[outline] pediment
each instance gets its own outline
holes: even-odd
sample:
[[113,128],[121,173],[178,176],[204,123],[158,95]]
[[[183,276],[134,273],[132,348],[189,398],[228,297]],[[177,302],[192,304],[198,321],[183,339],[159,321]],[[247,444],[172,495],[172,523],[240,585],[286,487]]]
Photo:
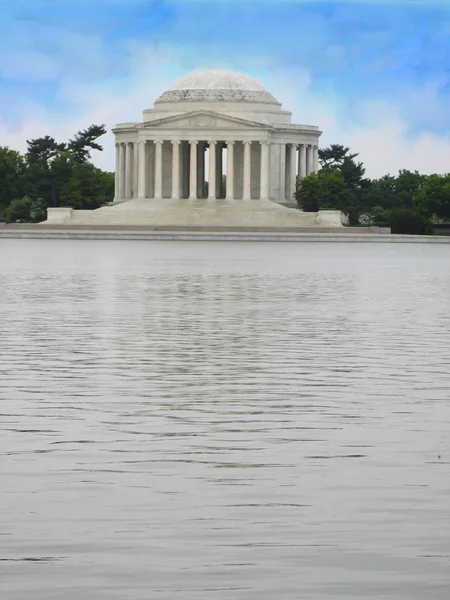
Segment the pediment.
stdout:
[[234,117],[211,111],[193,111],[188,113],[145,122],[145,128],[153,128],[157,127],[163,129],[168,128],[172,129],[175,127],[181,129],[221,129],[241,129],[245,128],[260,129],[270,129],[269,125],[240,118]]

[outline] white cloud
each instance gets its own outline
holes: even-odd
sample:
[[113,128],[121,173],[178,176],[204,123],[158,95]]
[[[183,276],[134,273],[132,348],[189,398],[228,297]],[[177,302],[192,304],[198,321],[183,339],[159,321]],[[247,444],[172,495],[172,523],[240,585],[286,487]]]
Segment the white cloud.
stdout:
[[[262,57],[240,59],[239,63],[224,62],[209,64],[208,58],[191,48],[159,45],[140,45],[131,42],[128,47],[128,77],[102,80],[92,85],[81,83],[71,75],[65,75],[58,92],[58,109],[47,107],[29,100],[18,100],[23,117],[19,126],[13,131],[0,119],[0,143],[22,151],[26,149],[26,140],[48,134],[61,141],[69,138],[75,132],[93,123],[106,123],[109,130],[118,122],[139,121],[144,108],[150,108],[157,96],[188,70],[223,67],[253,73],[282,101],[285,108],[293,111],[294,122],[320,125],[323,130],[322,145],[341,143],[360,153],[360,159],[365,163],[368,176],[375,177],[405,168],[426,173],[450,171],[450,141],[448,135],[440,137],[426,131],[414,137],[410,136],[411,124],[407,121],[410,114],[402,109],[403,104],[388,100],[383,103],[360,103],[357,109],[358,119],[351,123],[345,122],[342,101],[332,89],[318,94],[312,90],[310,74],[303,69],[275,69],[270,59]],[[103,153],[95,153],[94,160],[100,167],[113,170],[113,135],[109,133],[102,139],[105,149]],[[434,97],[426,90],[416,90],[422,101],[422,110],[427,110],[426,102],[433,105]]]
[[352,124],[345,118],[341,100],[333,89],[321,94],[312,92],[309,72],[299,69],[278,70],[266,78],[267,87],[274,92],[285,107],[293,112],[293,122],[318,125],[323,131],[320,145],[325,146],[334,143],[346,145],[359,154],[359,159],[365,164],[368,177],[379,177],[388,173],[395,174],[401,169],[417,170],[423,173],[450,173],[450,131],[441,136],[425,131],[414,135],[410,132],[416,122],[408,122],[408,117],[414,116],[411,106],[407,104],[408,100],[423,111],[429,111],[437,117],[436,96],[430,92],[430,84],[418,90],[408,89],[399,98],[398,103],[389,99],[384,102],[360,102],[355,113],[358,117]]

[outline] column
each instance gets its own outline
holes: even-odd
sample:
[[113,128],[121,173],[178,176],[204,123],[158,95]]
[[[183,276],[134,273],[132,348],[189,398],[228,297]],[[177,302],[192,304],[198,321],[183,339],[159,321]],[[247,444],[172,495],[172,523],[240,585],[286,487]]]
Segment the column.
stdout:
[[115,143],[115,188],[114,201],[112,202],[117,202],[119,198],[119,181],[120,177],[119,158],[119,144]]
[[303,179],[306,175],[307,170],[306,151],[306,145],[304,144],[300,144],[299,149],[299,177]]
[[243,186],[243,199],[247,200],[251,199],[251,142],[245,141],[244,144],[244,163]]
[[159,140],[155,140],[155,188],[154,199],[162,199],[162,146],[163,142]]
[[310,175],[314,170],[314,150],[312,145],[308,145],[307,148],[307,175]]
[[119,200],[122,201],[125,197],[125,144],[121,143],[119,146]]
[[180,141],[172,141],[172,199],[177,199],[181,197],[180,190]]
[[319,148],[320,147],[316,146],[314,148],[314,172],[317,173],[318,173],[319,169]]
[[198,141],[190,141],[190,190],[189,199],[197,199],[197,149]]
[[132,196],[133,171],[132,170],[132,143],[126,143],[125,148],[125,161],[126,165],[125,170],[126,170],[125,181],[125,198],[129,200]]
[[208,198],[212,200],[216,200],[216,141],[209,141],[209,165],[208,188]]
[[217,142],[216,147],[216,198],[222,198],[223,168],[223,142]]
[[132,193],[132,197],[137,197],[138,179],[138,143],[134,141],[133,146],[133,178]]
[[204,198],[205,182],[205,152],[206,150],[204,142],[199,142],[197,148],[197,198]]
[[180,198],[184,199],[189,197],[189,167],[188,169],[189,161],[190,148],[187,141],[180,142],[180,160],[181,164],[180,169],[180,179],[181,185]]
[[286,165],[287,153],[287,147],[285,143],[278,144],[279,150],[279,189],[277,201],[280,202],[284,202],[286,198],[286,193],[287,171]]
[[270,163],[270,144],[266,142],[261,142],[261,171],[260,194],[260,200],[269,200],[269,185]]
[[138,185],[137,196],[140,198],[145,198],[147,185],[146,178],[147,173],[146,154],[146,142],[142,141],[138,143],[138,181]]
[[234,141],[230,141],[232,142],[227,142],[227,167],[226,190],[226,199],[231,201],[234,197]]
[[290,150],[290,194],[288,195],[288,199],[290,202],[294,202],[294,197],[296,190],[296,169],[297,165],[296,154],[296,145],[291,143]]

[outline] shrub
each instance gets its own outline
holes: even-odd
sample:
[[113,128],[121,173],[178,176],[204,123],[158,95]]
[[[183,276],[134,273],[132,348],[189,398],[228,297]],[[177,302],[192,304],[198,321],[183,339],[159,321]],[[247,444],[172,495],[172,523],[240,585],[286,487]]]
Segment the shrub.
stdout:
[[8,222],[28,222],[31,220],[30,213],[32,202],[31,198],[25,196],[25,197],[13,200],[8,207],[4,210],[4,214],[5,218]]
[[394,208],[389,212],[388,219],[388,223],[391,228],[392,233],[397,234],[408,234],[421,235],[431,233],[430,224],[417,210],[409,208]]

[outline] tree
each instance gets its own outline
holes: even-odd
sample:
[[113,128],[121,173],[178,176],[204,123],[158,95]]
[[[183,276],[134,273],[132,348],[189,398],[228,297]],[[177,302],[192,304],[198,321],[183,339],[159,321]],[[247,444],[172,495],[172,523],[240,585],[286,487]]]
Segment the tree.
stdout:
[[32,203],[32,199],[26,196],[22,198],[14,199],[6,209],[5,208],[4,215],[8,222],[30,222],[30,212]]
[[56,183],[54,175],[52,171],[52,162],[57,155],[66,150],[66,144],[62,143],[57,143],[53,137],[46,136],[44,137],[31,140],[27,140],[28,150],[27,155],[27,159],[30,169],[30,183],[32,187],[30,191],[34,195],[45,198],[48,206],[58,206],[59,197]]
[[320,208],[320,182],[317,174],[313,173],[297,181],[295,197],[299,207],[305,212],[317,212]]
[[346,209],[342,211],[349,216],[350,224],[357,224],[365,203],[366,196],[370,186],[370,181],[365,178],[365,169],[363,163],[354,161],[358,153],[351,154],[349,148],[341,145],[334,144],[326,148],[319,150],[319,160],[322,165],[322,170],[329,172],[332,171],[340,173],[347,187],[349,193],[344,204]]
[[321,209],[330,209],[339,210],[348,215],[352,214],[354,210],[355,196],[340,170],[336,170],[332,168],[323,168],[318,175],[320,196],[319,194],[319,205]]
[[114,174],[101,171],[89,162],[85,162],[79,163],[77,162],[71,167],[70,176],[63,184],[61,188],[61,196],[64,200],[64,205],[77,209],[93,210],[107,203],[113,198],[114,192]]
[[105,124],[99,125],[94,124],[84,130],[77,132],[73,139],[69,140],[67,147],[70,152],[72,152],[77,161],[84,162],[90,159],[90,151],[95,150],[102,151],[103,147],[95,141],[106,133],[106,128]]
[[439,219],[450,220],[450,174],[441,176],[435,174],[428,177],[426,181],[418,193],[414,196],[414,205],[419,212],[426,217],[430,218],[434,217]]
[[350,148],[341,145],[333,144],[328,147],[319,150],[319,161],[323,167],[340,167],[346,157],[347,159],[354,160],[359,154],[347,154],[350,152]]
[[31,222],[41,222],[46,220],[46,210],[47,206],[45,202],[42,198],[37,198],[32,201],[30,207],[29,214]]
[[365,207],[368,213],[370,213],[372,207],[379,207],[382,209],[390,209],[396,206],[399,206],[395,188],[396,178],[390,175],[386,175],[381,178],[372,180],[368,188],[365,198]]
[[26,165],[24,160],[20,153],[5,147],[0,147],[0,213],[15,199],[23,196],[25,192],[26,180]]
[[66,205],[81,209],[95,209],[111,201],[114,196],[114,174],[96,168],[90,161],[90,151],[103,149],[97,140],[106,132],[105,125],[93,125],[76,133],[74,137],[67,142],[58,142],[49,135],[27,141],[28,148],[25,156],[7,148],[0,147],[0,214],[10,221],[44,221],[46,208]]
[[306,212],[316,212],[322,209],[330,209],[339,210],[348,215],[352,215],[354,211],[354,196],[340,171],[328,167],[320,170],[318,174],[314,173],[298,181],[296,192],[296,199],[299,206]]
[[417,171],[412,172],[408,170],[400,170],[395,182],[394,190],[396,201],[396,205],[399,206],[413,208],[414,204],[414,198],[420,191],[427,181],[427,176],[421,174]]
[[111,186],[111,174],[105,177],[104,172],[94,167],[90,161],[90,150],[102,150],[102,147],[96,140],[106,132],[105,125],[92,125],[86,129],[80,131],[67,143],[57,143],[54,138],[48,136],[28,141],[27,159],[29,167],[29,182],[28,193],[33,197],[41,197],[47,206],[56,206],[67,205],[76,208],[97,208],[113,199],[114,190]]
[[390,210],[388,218],[388,223],[391,228],[391,232],[395,234],[410,234],[421,235],[431,233],[431,231],[429,223],[419,211],[413,208],[400,207]]

